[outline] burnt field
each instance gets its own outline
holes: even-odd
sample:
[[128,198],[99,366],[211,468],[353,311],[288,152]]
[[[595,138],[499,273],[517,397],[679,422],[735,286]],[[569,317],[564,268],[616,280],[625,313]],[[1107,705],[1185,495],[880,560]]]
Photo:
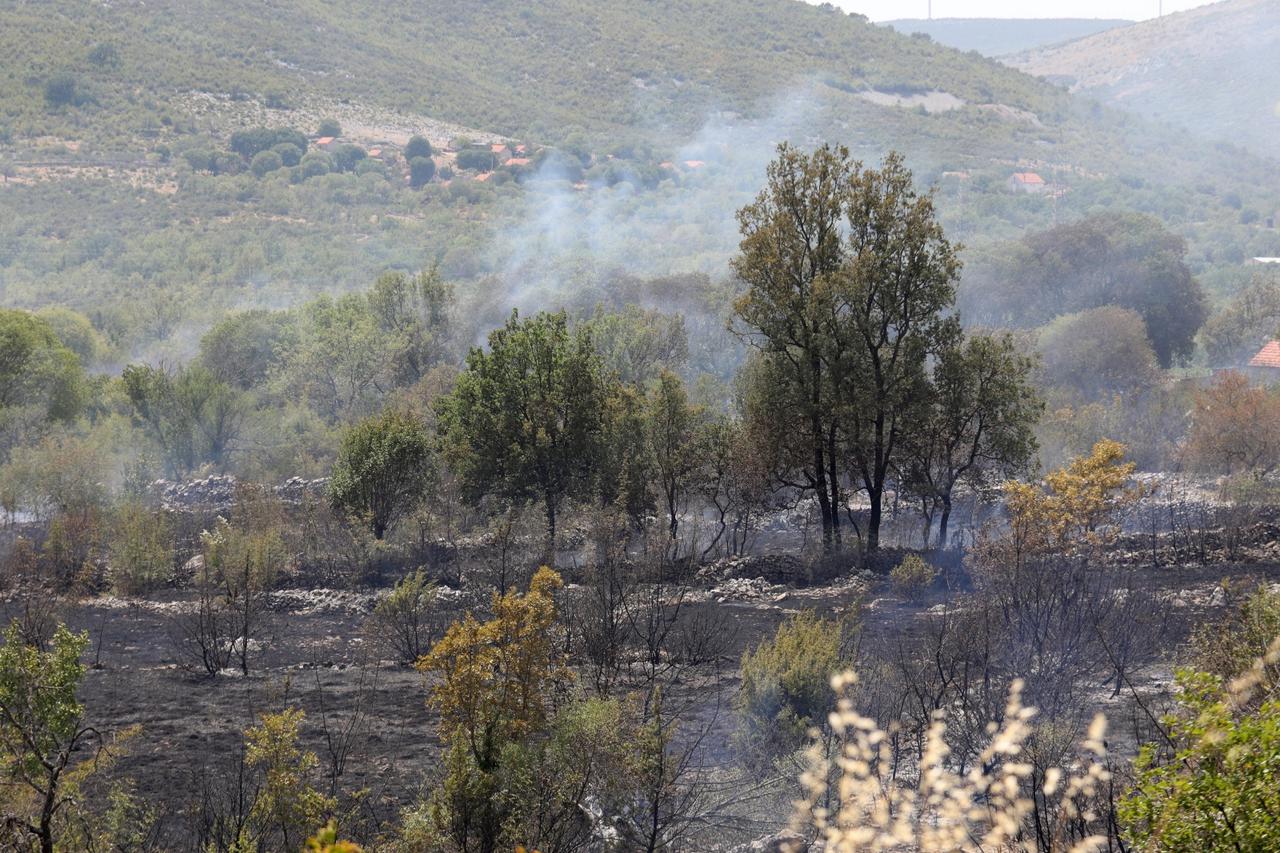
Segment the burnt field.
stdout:
[[[193,591],[176,589],[131,599],[100,595],[54,602],[27,594],[12,594],[0,610],[0,619],[59,620],[90,634],[89,669],[80,692],[90,723],[106,733],[141,727],[116,766],[116,775],[132,780],[136,794],[157,808],[156,840],[166,849],[196,849],[214,815],[233,810],[252,780],[243,767],[243,733],[261,714],[292,706],[306,711],[300,744],[320,758],[315,776],[338,797],[349,834],[371,844],[440,777],[439,717],[427,706],[428,677],[401,663],[371,627],[371,615],[391,578],[380,583],[339,590],[280,588],[267,594],[256,636],[249,641],[249,675],[233,667],[208,676],[179,647],[181,617],[198,605]],[[957,574],[910,601],[884,575],[852,570],[819,584],[778,573],[782,558],[740,558],[712,564],[666,592],[673,633],[694,636],[700,651],[670,663],[661,676],[681,708],[683,736],[696,741],[696,760],[706,776],[732,776],[740,760],[734,706],[742,653],[771,636],[788,616],[804,611],[857,619],[856,641],[850,657],[871,672],[926,649],[939,614],[968,607],[969,593]],[[1125,719],[1136,719],[1135,699],[1154,709],[1168,704],[1172,667],[1191,628],[1226,611],[1233,591],[1280,583],[1280,563],[1260,561],[1121,565],[1138,560],[1128,553],[1116,553],[1109,583],[1143,590],[1161,609],[1160,648],[1143,651],[1118,696],[1110,683],[1081,684],[1087,705],[1104,709],[1119,727],[1113,749],[1128,754],[1140,732],[1123,730]],[[773,791],[742,802],[721,829],[701,842],[725,850],[786,824],[786,792]],[[611,690],[615,695],[642,694],[654,680],[641,651],[631,646]],[[564,629],[570,653],[579,656],[572,601],[590,592],[584,573],[566,570]],[[473,607],[485,613],[485,593],[464,586],[455,596],[441,599],[441,625]],[[590,691],[590,666],[577,666],[579,686]],[[910,696],[889,696],[888,705],[910,704]],[[870,701],[887,701],[875,688]]]

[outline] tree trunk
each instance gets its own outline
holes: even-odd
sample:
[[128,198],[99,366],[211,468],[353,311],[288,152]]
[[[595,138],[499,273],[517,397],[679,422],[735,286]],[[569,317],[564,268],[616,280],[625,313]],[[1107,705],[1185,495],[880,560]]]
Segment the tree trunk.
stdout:
[[948,530],[949,518],[952,508],[950,496],[944,496],[942,499],[942,510],[939,522],[939,530],[937,543],[940,550],[945,550],[948,545]]
[[867,528],[866,547],[865,555],[868,561],[878,552],[879,544],[879,535],[882,516],[883,486],[877,485],[868,489],[868,495],[870,503],[870,510]]

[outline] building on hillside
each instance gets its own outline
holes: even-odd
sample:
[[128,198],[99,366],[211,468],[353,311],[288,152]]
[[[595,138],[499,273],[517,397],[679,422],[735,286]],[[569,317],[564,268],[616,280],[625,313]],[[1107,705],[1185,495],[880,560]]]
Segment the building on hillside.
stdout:
[[1041,176],[1033,172],[1014,173],[1008,180],[1007,185],[1010,192],[1032,194],[1042,194],[1048,189],[1048,185]]
[[1252,380],[1271,384],[1280,378],[1280,340],[1270,340],[1252,357],[1241,371]]
[[329,136],[317,138],[315,143],[316,147],[322,150],[327,150],[335,143],[335,137]]
[[495,159],[495,163],[500,164],[508,162],[512,157],[512,153],[510,149],[506,144],[500,143],[493,143],[491,146],[491,152]]

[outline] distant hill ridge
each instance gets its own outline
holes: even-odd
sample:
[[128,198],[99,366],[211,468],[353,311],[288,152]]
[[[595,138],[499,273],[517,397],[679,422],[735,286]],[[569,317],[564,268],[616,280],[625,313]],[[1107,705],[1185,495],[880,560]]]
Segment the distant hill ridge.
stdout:
[[1027,51],[1008,60],[1014,67],[1058,82],[1076,91],[1138,113],[1178,124],[1215,139],[1242,144],[1262,154],[1280,159],[1280,14],[1280,3],[1275,0],[1228,0],[1095,35],[1066,44]]
[[997,57],[1051,45],[1059,44],[1132,24],[1130,20],[1069,18],[1051,19],[944,18],[940,19],[903,19],[884,22],[890,27],[905,34],[924,33],[940,44],[965,51],[973,50],[990,57]]

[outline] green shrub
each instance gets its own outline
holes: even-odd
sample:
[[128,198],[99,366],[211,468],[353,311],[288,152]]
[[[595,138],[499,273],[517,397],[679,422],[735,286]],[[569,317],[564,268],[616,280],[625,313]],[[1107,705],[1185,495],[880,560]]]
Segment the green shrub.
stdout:
[[378,602],[373,614],[374,627],[379,639],[392,649],[401,663],[414,663],[426,653],[438,637],[440,625],[433,617],[438,588],[427,576],[424,570],[420,569],[397,582],[392,592]]
[[285,142],[273,146],[272,151],[279,155],[284,166],[291,167],[298,165],[303,155],[303,150],[293,143]]
[[416,188],[430,183],[436,172],[435,162],[431,159],[426,157],[416,157],[410,161],[410,185]]
[[325,119],[318,125],[317,134],[320,137],[339,137],[343,134],[341,126],[335,119]]
[[157,588],[170,579],[173,567],[173,553],[169,526],[162,514],[149,510],[141,505],[132,503],[124,505],[118,512],[110,548],[110,567],[109,580],[114,591],[120,595],[138,595]]
[[744,653],[742,661],[742,682],[737,700],[740,725],[739,742],[743,755],[765,760],[792,752],[804,744],[808,729],[822,723],[834,703],[829,680],[841,667],[841,648],[845,626],[840,621],[823,619],[812,612],[804,612],[791,617],[780,626],[773,638],[763,641],[755,650]]
[[937,570],[917,555],[909,554],[890,572],[890,579],[896,593],[914,602],[922,599],[937,578]]
[[413,136],[409,140],[404,150],[404,156],[407,161],[411,161],[415,158],[421,157],[430,158],[433,153],[433,148],[430,142],[425,138],[421,136]]
[[284,164],[281,156],[273,150],[261,151],[253,157],[250,168],[254,175],[260,178],[283,167]]

